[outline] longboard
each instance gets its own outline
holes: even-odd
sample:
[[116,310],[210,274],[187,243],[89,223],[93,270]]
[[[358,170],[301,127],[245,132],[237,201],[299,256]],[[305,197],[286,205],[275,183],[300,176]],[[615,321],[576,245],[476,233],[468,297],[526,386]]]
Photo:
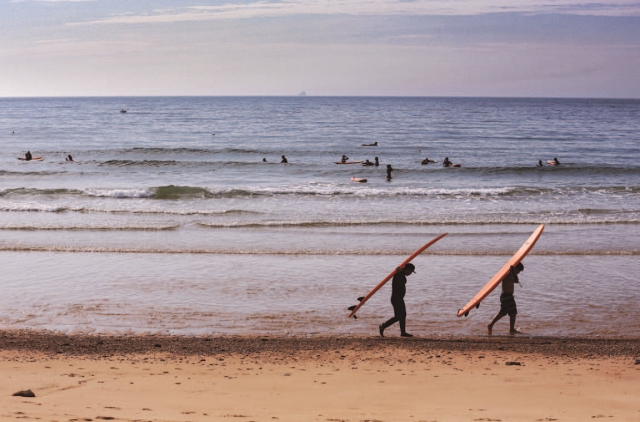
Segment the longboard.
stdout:
[[333,162],[336,164],[359,164],[364,162],[364,160],[361,160],[359,161],[340,162]]
[[481,301],[489,295],[502,281],[509,273],[511,266],[516,266],[531,250],[541,235],[544,229],[544,224],[541,224],[532,234],[521,247],[507,262],[485,285],[465,306],[458,311],[457,316],[467,316],[471,309],[479,307]]
[[39,156],[35,157],[31,157],[33,158],[30,160],[25,160],[27,159],[23,157],[19,157],[16,159],[23,161],[43,161],[43,157]]
[[354,182],[362,183],[366,183],[367,181],[367,179],[365,178],[361,178],[353,177],[350,179]]
[[[395,269],[380,282],[365,296],[359,299],[359,304],[349,308],[351,311],[348,318],[354,317],[356,313],[377,291],[381,288],[397,273],[397,269]],[[420,254],[425,250],[447,235],[449,233],[444,233],[435,238],[421,247],[417,250],[400,264],[397,268],[402,268],[412,261],[416,257]]]

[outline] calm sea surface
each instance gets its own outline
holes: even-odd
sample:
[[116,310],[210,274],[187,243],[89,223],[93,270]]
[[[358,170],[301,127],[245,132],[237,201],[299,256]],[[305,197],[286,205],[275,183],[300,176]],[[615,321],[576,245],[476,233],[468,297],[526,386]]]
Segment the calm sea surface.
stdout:
[[[347,309],[408,255],[436,235],[447,232],[448,236],[415,260],[418,273],[408,278],[408,331],[417,334],[481,334],[500,305],[496,291],[465,319],[455,314],[515,252],[539,223],[547,224],[544,234],[525,262],[521,288],[517,288],[518,326],[530,335],[640,335],[640,101],[623,100],[285,97],[281,98],[148,98],[0,99],[0,285],[0,327],[49,329],[67,332],[211,334],[377,334],[377,325],[392,315],[388,285],[360,310],[358,320],[347,320]],[[381,167],[333,164],[345,153],[352,161],[379,158]],[[556,158],[562,166],[536,168],[536,162]],[[28,150],[45,161],[17,161]],[[462,168],[442,168],[445,156]],[[494,328],[498,334],[508,331],[506,319]],[[386,180],[386,164],[394,166],[393,179]],[[369,179],[367,183],[352,183],[352,176]],[[426,156],[439,163],[420,164]],[[285,154],[290,164],[278,164]],[[70,153],[76,162],[64,161]]]

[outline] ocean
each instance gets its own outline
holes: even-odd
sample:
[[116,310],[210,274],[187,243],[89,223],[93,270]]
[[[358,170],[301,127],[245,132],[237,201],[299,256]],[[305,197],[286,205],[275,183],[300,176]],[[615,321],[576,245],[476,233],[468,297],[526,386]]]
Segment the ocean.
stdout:
[[[32,328],[74,333],[159,333],[170,334],[377,335],[377,325],[393,315],[387,285],[359,311],[357,320],[347,319],[348,308],[417,248],[440,233],[450,234],[415,260],[417,274],[407,278],[407,331],[419,335],[481,335],[499,308],[499,290],[493,293],[465,319],[455,315],[523,243],[538,224],[546,224],[544,233],[524,264],[521,287],[517,287],[518,327],[531,336],[640,336],[640,271],[640,100],[458,98],[228,97],[113,98],[0,98],[0,263],[1,269],[0,326],[4,329]],[[355,161],[378,158],[381,166],[336,165],[343,154]],[[508,332],[507,318],[496,325],[494,334]],[[44,161],[17,161],[28,151]],[[441,164],[446,156],[461,168],[444,168]],[[557,157],[562,166],[535,165]],[[386,178],[386,165],[393,165],[392,180]],[[353,183],[351,177],[367,178],[367,183]],[[438,163],[420,164],[427,157]],[[284,154],[289,164],[279,164]]]

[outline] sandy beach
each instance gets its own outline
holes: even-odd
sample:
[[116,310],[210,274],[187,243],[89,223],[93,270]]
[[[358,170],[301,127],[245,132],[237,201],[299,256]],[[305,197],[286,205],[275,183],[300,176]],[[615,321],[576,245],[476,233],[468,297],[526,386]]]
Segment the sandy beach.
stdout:
[[[10,331],[1,333],[0,352],[1,384],[0,416],[4,421],[18,418],[54,421],[124,420],[137,421],[447,421],[583,421],[589,419],[640,421],[640,365],[636,364],[639,339],[493,337],[427,338],[402,339],[394,338],[336,337],[303,338],[271,337],[70,336],[28,331]],[[31,389],[36,398],[11,397],[14,392]]]

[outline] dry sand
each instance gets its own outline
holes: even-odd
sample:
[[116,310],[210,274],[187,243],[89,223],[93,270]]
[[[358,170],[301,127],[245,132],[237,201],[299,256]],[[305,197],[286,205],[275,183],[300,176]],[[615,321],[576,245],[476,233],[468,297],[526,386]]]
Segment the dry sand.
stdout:
[[[67,336],[28,332],[5,332],[0,334],[0,416],[1,420],[32,419],[47,421],[120,420],[143,421],[386,421],[583,421],[587,420],[640,421],[640,364],[635,365],[639,339],[459,338],[386,339],[339,337],[314,338],[240,337],[169,337],[137,336],[123,337]],[[31,388],[36,398],[12,397],[12,392]],[[519,362],[520,366],[505,363]]]

